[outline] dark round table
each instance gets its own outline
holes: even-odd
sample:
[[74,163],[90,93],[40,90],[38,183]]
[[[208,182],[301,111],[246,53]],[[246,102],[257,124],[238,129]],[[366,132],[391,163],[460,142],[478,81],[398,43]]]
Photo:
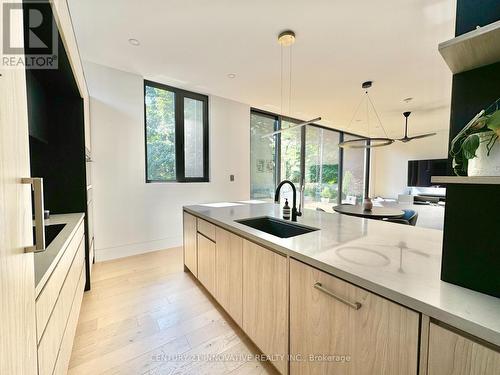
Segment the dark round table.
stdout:
[[374,207],[369,211],[364,210],[363,205],[353,205],[343,204],[338,206],[332,207],[336,212],[347,215],[366,218],[371,219],[396,218],[400,218],[404,216],[404,211],[401,210],[383,207]]

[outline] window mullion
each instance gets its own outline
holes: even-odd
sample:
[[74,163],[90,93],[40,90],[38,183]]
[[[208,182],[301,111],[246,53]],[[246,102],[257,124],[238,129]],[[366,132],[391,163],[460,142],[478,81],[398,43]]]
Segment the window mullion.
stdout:
[[184,143],[184,95],[176,91],[175,96],[175,118],[176,126],[175,124],[176,135],[175,140],[176,138],[175,158],[176,156],[176,171],[177,181],[181,182],[185,181],[185,166]]

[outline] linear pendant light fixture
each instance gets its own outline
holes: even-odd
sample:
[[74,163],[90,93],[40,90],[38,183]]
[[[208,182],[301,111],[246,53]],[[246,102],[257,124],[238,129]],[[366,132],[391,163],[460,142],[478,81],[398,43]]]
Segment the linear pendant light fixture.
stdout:
[[358,106],[354,114],[348,127],[349,128],[356,116],[361,105],[365,102],[366,106],[366,112],[368,128],[368,134],[370,134],[369,109],[369,105],[371,105],[372,109],[376,116],[378,122],[381,128],[383,129],[385,137],[366,138],[350,140],[339,143],[339,147],[346,148],[371,148],[387,146],[393,143],[395,139],[388,138],[386,131],[381,122],[377,112],[373,103],[368,93],[368,89],[372,87],[373,81],[367,81],[362,83],[362,87],[365,91],[365,95]]
[[[283,116],[283,53],[283,48],[285,47],[289,48],[289,84],[288,111],[291,116],[291,101],[292,79],[292,46],[294,43],[296,38],[294,32],[290,30],[287,30],[280,33],[278,37],[278,42],[281,46],[281,79],[280,83],[281,95],[281,106],[280,111]],[[320,121],[322,117],[318,117],[313,119],[293,125],[285,129],[281,129],[268,134],[263,135],[262,138],[273,136],[282,132],[298,128]]]

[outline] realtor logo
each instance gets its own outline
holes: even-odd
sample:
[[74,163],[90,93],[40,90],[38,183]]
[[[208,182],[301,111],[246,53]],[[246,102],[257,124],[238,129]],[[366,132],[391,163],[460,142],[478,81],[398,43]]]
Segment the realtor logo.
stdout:
[[[22,3],[18,2],[2,2],[2,37],[1,64],[3,68],[49,69],[58,69],[58,50],[59,36],[49,1],[25,0]],[[20,25],[24,25],[22,31]]]

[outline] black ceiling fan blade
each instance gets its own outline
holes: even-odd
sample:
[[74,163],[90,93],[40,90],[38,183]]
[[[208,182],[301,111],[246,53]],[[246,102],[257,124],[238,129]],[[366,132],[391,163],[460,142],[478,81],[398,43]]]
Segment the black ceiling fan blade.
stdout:
[[428,137],[436,135],[437,133],[433,132],[435,133],[431,133],[423,134],[409,137],[408,136],[409,140],[419,139]]

